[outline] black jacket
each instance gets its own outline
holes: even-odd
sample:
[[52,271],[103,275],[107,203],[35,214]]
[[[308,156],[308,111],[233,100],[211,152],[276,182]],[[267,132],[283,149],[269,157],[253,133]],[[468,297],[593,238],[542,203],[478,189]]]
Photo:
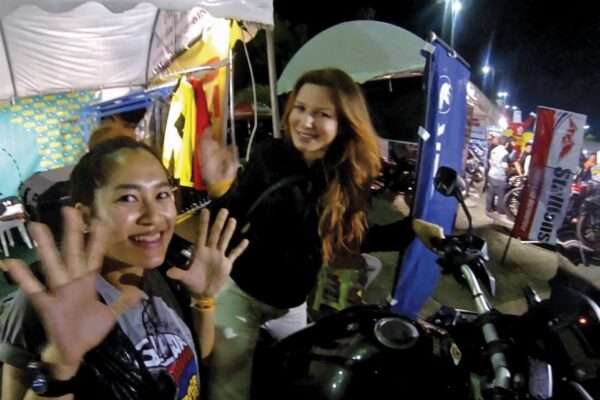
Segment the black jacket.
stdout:
[[[319,216],[317,212],[318,201],[326,187],[323,165],[318,161],[308,168],[299,152],[286,140],[268,140],[256,147],[249,162],[239,175],[231,189],[221,198],[213,202],[211,209],[216,210],[225,206],[238,221],[237,240],[246,237],[251,241],[249,247],[235,263],[231,275],[232,279],[246,292],[261,301],[275,307],[288,308],[300,305],[314,287],[322,263],[321,242],[318,232]],[[398,250],[407,246],[414,237],[409,220],[405,219],[385,227],[373,227],[369,229],[362,251]],[[264,197],[248,217],[247,212],[266,189],[289,176],[299,177],[290,184],[286,184]]]

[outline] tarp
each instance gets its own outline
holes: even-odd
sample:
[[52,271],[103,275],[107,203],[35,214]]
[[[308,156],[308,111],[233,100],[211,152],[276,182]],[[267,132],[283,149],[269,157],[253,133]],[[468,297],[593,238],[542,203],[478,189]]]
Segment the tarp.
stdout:
[[193,39],[206,33],[215,26],[212,20],[225,18],[255,22],[269,25],[273,24],[272,0],[183,0],[173,1],[105,0],[98,2],[67,0],[1,0],[0,9],[0,101],[23,97],[74,90],[140,86],[145,84],[168,62],[167,58],[184,51]]
[[282,94],[291,91],[296,80],[305,72],[312,69],[331,67],[337,67],[348,73],[356,82],[361,83],[377,78],[403,76],[409,76],[413,73],[422,74],[425,63],[420,51],[425,42],[414,34],[397,26],[383,22],[368,20],[358,20],[339,24],[327,29],[313,37],[298,50],[286,66],[277,83],[277,93]]
[[74,164],[87,149],[82,133],[81,127],[78,123],[80,108],[97,99],[97,92],[90,92],[82,91],[30,97],[16,100],[14,104],[6,103],[0,105],[0,168],[1,172],[0,187],[0,197],[16,195],[20,185],[36,171],[52,169]]
[[110,92],[109,88],[125,88],[129,89],[175,79],[180,72],[210,64],[214,68],[199,78],[204,80],[215,129],[220,128],[225,102],[225,76],[231,42],[240,37],[238,25],[220,16],[267,24],[272,23],[272,0],[224,0],[220,1],[204,0],[170,2],[110,1],[96,2],[53,0],[0,0],[0,162],[5,179],[0,180],[0,196],[15,195],[20,184],[35,172],[71,165],[87,150],[79,109],[100,100],[100,93]]

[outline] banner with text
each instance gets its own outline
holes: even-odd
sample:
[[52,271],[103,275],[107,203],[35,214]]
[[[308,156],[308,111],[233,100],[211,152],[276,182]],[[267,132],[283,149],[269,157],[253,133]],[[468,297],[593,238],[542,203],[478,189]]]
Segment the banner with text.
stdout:
[[514,235],[522,239],[538,241],[549,244],[555,244],[557,230],[561,225],[566,213],[570,195],[571,184],[577,169],[582,146],[586,119],[584,115],[547,107],[538,107],[536,131],[532,151],[532,157],[528,177],[528,183],[523,193],[514,229]]

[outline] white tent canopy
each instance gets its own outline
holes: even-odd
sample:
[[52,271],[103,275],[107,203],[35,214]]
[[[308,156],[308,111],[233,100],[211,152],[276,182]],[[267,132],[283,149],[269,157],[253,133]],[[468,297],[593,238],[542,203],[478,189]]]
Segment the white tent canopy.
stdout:
[[183,40],[191,41],[208,26],[204,21],[216,18],[225,18],[273,25],[272,0],[154,0],[143,2],[136,0],[104,0],[97,2],[70,0],[0,0],[0,101],[40,94],[72,90],[138,86],[146,84],[152,76],[155,67],[165,60],[160,58],[171,37],[181,41],[182,46],[188,45]]
[[318,68],[335,67],[342,69],[351,75],[356,82],[361,83],[369,80],[389,76],[408,75],[412,73],[422,73],[425,63],[424,57],[419,53],[425,42],[411,32],[391,24],[377,21],[365,20],[359,20],[338,24],[318,34],[301,47],[288,63],[277,83],[277,93],[281,94],[292,90],[295,82],[305,71]]

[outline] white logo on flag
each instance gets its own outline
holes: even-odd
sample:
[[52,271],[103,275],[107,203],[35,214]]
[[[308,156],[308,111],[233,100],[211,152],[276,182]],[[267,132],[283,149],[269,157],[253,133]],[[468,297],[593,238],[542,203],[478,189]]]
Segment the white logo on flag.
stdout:
[[446,124],[438,124],[437,128],[437,132],[436,133],[438,137],[444,134],[445,132]]
[[442,75],[440,78],[441,86],[440,84],[439,94],[438,109],[440,114],[447,114],[450,110],[451,106],[452,94],[452,87],[451,82],[448,76]]

